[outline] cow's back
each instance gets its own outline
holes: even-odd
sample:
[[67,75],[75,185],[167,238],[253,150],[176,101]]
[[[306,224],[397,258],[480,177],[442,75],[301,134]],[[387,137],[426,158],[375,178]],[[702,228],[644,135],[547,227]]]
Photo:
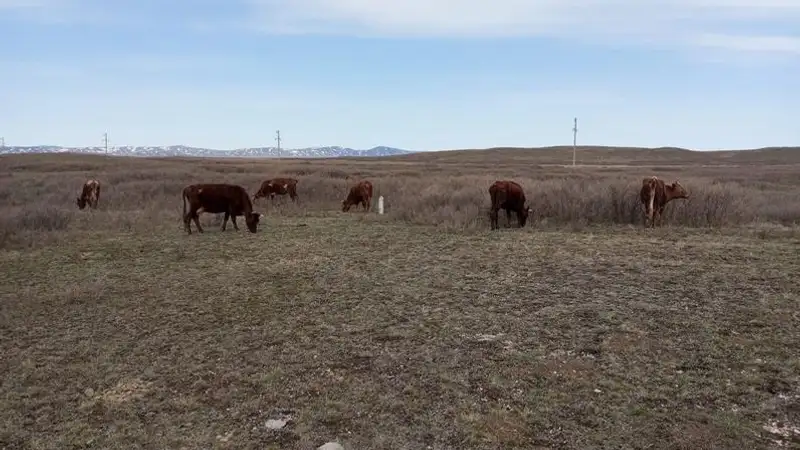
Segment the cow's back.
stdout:
[[526,198],[522,186],[513,181],[496,181],[489,189],[491,199],[493,208],[497,209],[502,208],[513,210],[522,209],[524,206]]
[[100,185],[99,181],[92,179],[88,179],[84,184],[81,195],[86,199],[90,198],[95,195],[99,191]]
[[367,198],[371,198],[373,194],[373,186],[371,182],[367,180],[365,180],[361,182],[361,183],[363,195]]
[[293,178],[277,178],[272,180],[274,184],[291,186],[297,184],[298,180]]
[[372,196],[372,183],[367,180],[361,180],[356,185],[352,186],[349,192],[349,196],[355,201],[359,201],[363,198],[364,199],[368,198]]
[[206,212],[211,213],[223,213],[231,210],[235,215],[240,215],[252,209],[252,205],[246,191],[241,186],[228,184],[217,184],[207,183],[187,186],[184,192],[193,204],[194,202]]
[[282,195],[288,192],[293,192],[298,181],[299,180],[293,178],[279,177],[263,181],[258,193],[261,196],[266,196],[272,194],[278,194]]
[[642,179],[642,186],[640,192],[640,199],[642,203],[647,204],[652,201],[654,207],[663,204],[665,200],[665,185],[664,181],[654,176]]

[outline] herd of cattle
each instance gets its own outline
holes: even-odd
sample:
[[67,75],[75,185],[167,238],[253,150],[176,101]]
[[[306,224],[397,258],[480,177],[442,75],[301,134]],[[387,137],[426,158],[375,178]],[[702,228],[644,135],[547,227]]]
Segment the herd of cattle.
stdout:
[[[250,198],[246,190],[238,185],[221,183],[188,185],[182,190],[183,210],[183,220],[187,233],[191,234],[191,221],[193,220],[199,232],[203,232],[199,219],[199,213],[225,214],[221,229],[225,231],[228,218],[233,223],[234,229],[239,230],[236,221],[236,216],[244,216],[245,223],[249,231],[255,233],[260,219],[264,215],[253,211],[253,204],[257,199],[269,197],[274,201],[276,195],[289,195],[293,202],[298,198],[296,188],[298,180],[291,178],[273,178],[263,182],[257,192]],[[668,184],[655,176],[643,178],[639,198],[643,206],[645,227],[655,227],[657,221],[661,226],[664,208],[669,201],[680,198],[685,199],[689,198],[688,192],[678,181]],[[519,228],[524,227],[532,208],[526,206],[526,198],[523,188],[515,181],[502,180],[494,182],[489,189],[491,203],[490,214],[491,230],[498,229],[498,216],[500,208],[505,210],[508,224],[510,225],[512,212],[516,213]],[[370,210],[374,185],[370,181],[362,180],[350,188],[347,196],[342,202],[342,212],[348,212],[351,206],[362,204],[365,212]],[[100,194],[100,182],[91,178],[84,183],[81,194],[76,201],[79,208],[84,209],[87,205],[93,209],[97,208]]]

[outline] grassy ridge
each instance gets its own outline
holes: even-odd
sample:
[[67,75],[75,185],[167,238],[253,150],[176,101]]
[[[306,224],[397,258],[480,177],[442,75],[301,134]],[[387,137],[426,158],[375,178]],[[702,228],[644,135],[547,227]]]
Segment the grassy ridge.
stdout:
[[734,153],[705,153],[680,150],[597,150],[587,153],[597,165],[574,168],[544,164],[558,156],[562,161],[567,150],[508,150],[464,152],[445,152],[376,159],[264,160],[145,159],[70,155],[25,155],[0,157],[4,175],[0,180],[0,198],[5,206],[0,223],[0,247],[35,244],[34,233],[92,227],[73,205],[81,184],[90,175],[102,181],[101,210],[103,228],[114,230],[146,229],[180,222],[180,190],[187,184],[197,182],[237,182],[253,193],[265,178],[282,175],[299,178],[298,191],[302,202],[282,208],[280,214],[286,217],[335,213],[353,178],[369,178],[375,186],[375,196],[386,196],[387,220],[416,225],[432,225],[459,230],[488,228],[488,187],[495,179],[512,178],[523,184],[532,209],[532,227],[566,226],[577,227],[600,224],[641,224],[642,214],[637,197],[642,177],[655,174],[669,181],[679,179],[690,191],[692,199],[670,203],[664,216],[670,225],[696,227],[744,226],[759,223],[790,225],[800,221],[799,150],[764,150]]

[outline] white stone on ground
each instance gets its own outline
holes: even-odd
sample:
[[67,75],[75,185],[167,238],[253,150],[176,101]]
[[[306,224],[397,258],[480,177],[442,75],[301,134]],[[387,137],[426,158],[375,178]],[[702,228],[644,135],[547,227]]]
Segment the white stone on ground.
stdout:
[[329,442],[317,448],[317,450],[344,450],[343,446],[335,442]]

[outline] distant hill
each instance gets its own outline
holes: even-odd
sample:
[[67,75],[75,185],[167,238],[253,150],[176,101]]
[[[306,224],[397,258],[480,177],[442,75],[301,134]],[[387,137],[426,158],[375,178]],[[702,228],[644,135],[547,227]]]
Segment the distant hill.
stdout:
[[[698,151],[673,147],[659,147],[655,148],[637,147],[585,146],[576,146],[576,165],[685,165],[689,164],[710,165],[785,164],[800,164],[800,147],[772,147],[753,149],[709,151]],[[420,152],[410,154],[386,156],[390,160],[462,164],[476,164],[483,165],[495,161],[499,164],[515,164],[522,163],[551,165],[572,165],[573,146],[553,146],[528,148],[514,147],[502,147],[483,149],[466,149]]]
[[[244,148],[228,150],[211,149],[185,146],[180,144],[170,146],[122,146],[109,148],[109,154],[121,156],[160,157],[211,157],[215,158],[234,157],[259,157],[274,158],[297,157],[301,158],[334,157],[374,157],[409,154],[411,151],[385,146],[379,146],[364,150],[355,149],[337,146],[313,147],[290,149],[271,147]],[[46,145],[36,146],[7,146],[0,149],[0,154],[57,153],[103,154],[106,150],[102,147],[66,147]]]
[[[109,149],[110,155],[141,157],[276,158],[314,158],[377,157],[399,161],[462,164],[507,164],[572,165],[572,146],[535,147],[503,147],[479,149],[464,149],[417,152],[384,146],[363,150],[337,146],[313,147],[290,149],[271,147],[260,147],[223,150],[174,145],[170,146],[123,146]],[[673,147],[645,148],[641,147],[577,146],[576,163],[580,165],[661,165],[665,166],[695,164],[701,165],[800,164],[800,147],[771,147],[755,149],[709,151],[698,151]],[[0,149],[0,154],[68,154],[103,155],[104,147],[68,147],[41,145],[37,146],[8,146]]]

